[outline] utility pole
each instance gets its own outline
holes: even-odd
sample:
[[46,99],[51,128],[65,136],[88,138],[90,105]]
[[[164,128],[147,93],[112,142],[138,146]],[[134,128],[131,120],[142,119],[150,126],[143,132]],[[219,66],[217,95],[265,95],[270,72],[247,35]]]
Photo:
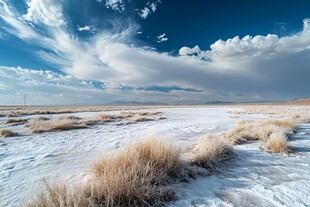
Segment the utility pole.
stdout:
[[99,96],[95,95],[95,105],[98,106],[98,97]]
[[27,102],[26,103],[27,99],[26,94],[24,94],[24,106],[26,106]]
[[76,106],[77,104],[77,95],[74,96],[75,104]]
[[130,106],[132,106],[133,99],[131,95],[130,94],[128,95],[130,99]]

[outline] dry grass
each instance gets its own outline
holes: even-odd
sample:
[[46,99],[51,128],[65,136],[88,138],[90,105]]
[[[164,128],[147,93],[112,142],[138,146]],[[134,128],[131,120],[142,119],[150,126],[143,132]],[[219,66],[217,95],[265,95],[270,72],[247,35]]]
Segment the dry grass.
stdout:
[[76,116],[71,115],[67,115],[65,116],[61,116],[57,118],[60,120],[73,120],[74,121],[81,120],[81,118]]
[[14,107],[10,106],[0,106],[0,110],[2,110],[5,112],[0,113],[0,117],[2,116],[13,117],[25,115],[36,115],[57,114],[71,113],[86,112],[90,112],[111,111],[132,110],[138,110],[152,108],[162,108],[159,106],[25,106],[27,107],[19,106]]
[[227,132],[228,133],[223,134],[223,137],[233,144],[240,144],[247,141],[254,141],[259,140],[265,142],[265,147],[268,152],[279,153],[287,153],[291,151],[291,149],[288,143],[288,137],[287,137],[290,132],[294,132],[298,127],[299,119],[289,118],[284,118],[282,119],[265,119],[256,121],[250,120],[243,120],[238,123],[235,127]]
[[85,123],[80,121],[78,117],[72,116],[62,116],[54,119],[48,120],[44,118],[39,118],[35,119],[31,122],[24,126],[29,127],[29,131],[33,133],[39,133],[53,131],[58,131],[74,129],[86,128],[87,126]]
[[103,124],[107,122],[112,122],[120,120],[118,119],[123,119],[134,116],[136,114],[133,112],[123,112],[119,114],[100,114],[93,118],[88,119],[84,121],[86,125],[96,125]]
[[267,126],[273,125],[278,126],[287,130],[296,130],[298,128],[298,124],[296,124],[296,121],[292,119],[288,118],[283,118],[285,119],[271,119],[263,120],[262,125]]
[[161,206],[170,201],[176,199],[175,191],[167,185],[170,181],[170,176],[175,174],[180,165],[180,152],[178,148],[173,147],[164,141],[153,138],[150,138],[134,144],[130,144],[120,149],[115,153],[104,156],[103,158],[92,166],[91,170],[93,174],[92,178],[84,185],[70,189],[64,185],[60,185],[48,186],[46,191],[40,193],[27,204],[28,207],[41,207],[80,206],[78,207],[95,206],[105,206],[109,207],[120,206]]
[[263,120],[254,121],[252,120],[243,120],[239,122],[238,123],[235,127],[230,130],[223,135],[225,139],[227,139],[230,143],[235,144],[239,144],[243,143],[247,141],[255,141],[259,140],[263,141],[267,141],[271,134],[274,133],[281,131],[288,132],[295,130],[299,127],[293,119],[265,119]]
[[169,174],[176,174],[175,170],[178,168],[180,162],[179,157],[179,151],[163,141],[155,139],[148,139],[135,144],[131,144],[120,150],[114,155],[105,157],[93,166],[92,170],[95,176],[92,182],[92,188],[91,190],[95,197],[100,197],[100,204],[104,206],[159,206],[172,199],[175,199],[174,191],[172,189],[165,186],[169,179]]
[[8,137],[16,135],[16,133],[15,133],[11,130],[5,129],[1,129],[0,132],[0,137]]
[[128,122],[131,123],[135,123],[149,121],[153,121],[154,119],[141,116],[142,115],[136,115]]
[[162,112],[140,112],[138,113],[137,114],[137,115],[144,116],[153,116],[162,114]]
[[277,133],[272,133],[267,141],[265,146],[268,151],[275,153],[287,153],[289,152],[291,148],[289,144],[288,145],[287,137],[286,137],[284,132],[275,132]]
[[302,123],[310,123],[310,114],[306,115],[308,114],[300,115],[302,114],[294,114],[293,116],[292,114],[292,119],[296,120]]
[[197,143],[193,148],[190,153],[190,159],[191,163],[200,167],[213,170],[217,168],[221,162],[229,159],[236,156],[233,151],[232,147],[224,140],[220,138],[214,136],[210,134],[207,134],[199,139]]
[[7,124],[18,123],[25,123],[29,120],[27,119],[7,119],[6,122]]
[[45,116],[42,116],[34,118],[34,120],[39,121],[45,121],[50,120],[50,118]]
[[45,187],[46,189],[44,191],[37,194],[35,199],[31,200],[32,201],[28,203],[24,206],[31,207],[78,207],[89,206],[87,202],[85,197],[81,197],[84,195],[78,187],[76,191],[69,190],[68,186],[64,184],[53,184],[51,185],[46,182],[45,183]]
[[[86,128],[86,126],[103,124],[107,122],[113,122],[131,117],[134,118],[128,123],[137,123],[137,122],[153,120],[142,116],[140,114],[144,115],[149,114],[156,115],[162,112],[124,112],[117,114],[105,114],[103,113],[91,118],[86,119],[82,119],[78,117],[72,115],[68,115],[57,117],[53,119],[49,119],[48,117],[42,116],[33,119],[32,121],[24,126],[29,127],[29,131],[33,133],[39,133],[52,131],[63,130]],[[157,119],[160,120],[162,119]]]

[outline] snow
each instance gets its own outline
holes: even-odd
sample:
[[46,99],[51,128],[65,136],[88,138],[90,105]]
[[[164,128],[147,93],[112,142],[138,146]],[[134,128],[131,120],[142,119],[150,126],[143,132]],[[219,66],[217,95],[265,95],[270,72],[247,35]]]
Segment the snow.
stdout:
[[[242,110],[234,108],[169,108],[165,109],[150,109],[141,111],[161,111],[166,120],[153,121],[127,125],[120,125],[114,122],[85,129],[37,134],[29,134],[22,125],[8,127],[22,135],[8,138],[0,138],[0,206],[19,206],[40,187],[44,178],[51,180],[66,180],[73,183],[82,179],[87,173],[87,169],[91,163],[102,155],[124,145],[128,142],[137,140],[149,135],[156,135],[168,140],[174,144],[179,145],[185,151],[195,142],[200,135],[210,132],[219,133],[232,127],[237,121],[247,118],[263,118],[265,115],[248,115],[238,114],[239,118],[233,118],[229,111]],[[294,147],[295,153],[288,155],[269,154],[261,149],[261,143],[255,142],[234,147],[238,158],[225,162],[220,170],[205,177],[201,177],[189,183],[174,184],[180,199],[170,206],[274,206],[309,206],[310,202],[310,124],[303,124],[297,134],[290,140],[290,144]],[[73,114],[80,117],[94,117],[99,112],[86,112]],[[3,116],[0,120],[0,129],[6,127]],[[24,116],[30,118],[36,116]]]

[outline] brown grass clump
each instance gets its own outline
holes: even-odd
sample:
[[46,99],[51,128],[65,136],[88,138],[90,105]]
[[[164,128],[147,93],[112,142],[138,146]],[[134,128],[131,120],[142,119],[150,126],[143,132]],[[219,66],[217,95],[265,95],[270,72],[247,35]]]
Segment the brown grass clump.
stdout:
[[296,130],[298,126],[293,119],[264,119],[266,120],[253,121],[249,120],[244,120],[240,121],[237,125],[226,133],[224,134],[224,138],[226,138],[230,143],[235,144],[239,144],[243,143],[247,141],[255,141],[259,140],[263,141],[267,141],[269,137],[272,133],[275,133],[281,131],[288,132]]
[[207,134],[199,139],[197,143],[193,148],[190,155],[190,159],[191,163],[200,167],[213,170],[217,168],[221,162],[227,160],[236,156],[233,151],[232,147],[224,140],[220,138],[216,137],[215,137],[211,134]]
[[294,120],[292,119],[285,118],[283,119],[271,119],[265,120],[261,123],[264,125],[273,125],[278,126],[282,128],[285,128],[287,130],[295,130],[299,127],[298,126]]
[[74,206],[82,207],[93,206],[104,206],[108,207],[121,206],[161,206],[170,201],[177,198],[173,189],[167,186],[170,180],[170,175],[175,174],[180,164],[180,152],[178,148],[173,147],[164,141],[152,138],[134,144],[130,144],[119,150],[114,154],[108,155],[93,165],[91,169],[93,176],[83,185],[70,190],[67,186],[58,186],[48,187],[46,191],[37,195],[27,206],[30,207],[51,207]]
[[29,120],[27,119],[7,119],[6,122],[7,124],[16,123],[25,123]]
[[228,140],[230,143],[235,144],[240,144],[246,141],[251,140],[258,140],[259,138],[256,132],[257,132],[257,126],[252,122],[247,122],[241,121],[243,122],[240,122],[233,128],[224,134],[224,138]]
[[304,115],[298,114],[294,114],[293,116],[292,114],[292,119],[295,120],[296,120],[303,123],[310,123],[310,114]]
[[85,128],[88,126],[83,122],[79,121],[79,117],[69,116],[62,116],[51,120],[47,120],[43,118],[35,119],[30,123],[24,126],[29,127],[30,132],[35,133],[39,133],[52,131],[61,130],[59,131],[65,130],[76,129]]
[[148,121],[152,121],[155,119],[145,117],[138,115],[135,116],[131,119],[129,123],[135,123]]
[[11,130],[5,129],[1,129],[0,132],[0,137],[7,137],[16,135],[16,133],[15,133]]
[[119,114],[100,114],[95,117],[84,121],[85,124],[88,125],[94,125],[103,124],[107,122],[112,122],[116,121],[120,119],[129,118],[127,117],[132,117],[137,113],[133,112],[123,112]]
[[141,159],[145,161],[150,162],[155,165],[156,168],[166,173],[171,176],[176,173],[177,170],[180,165],[180,151],[177,147],[172,146],[168,143],[153,137],[149,138],[141,141],[136,144],[133,145],[133,148],[137,151],[140,156],[140,160]]
[[76,116],[70,115],[65,115],[67,116],[61,116],[57,118],[60,120],[80,120],[81,118]]
[[78,207],[89,206],[85,197],[82,197],[83,193],[79,190],[75,192],[76,191],[70,191],[68,187],[69,186],[67,186],[63,184],[62,185],[56,184],[51,185],[46,182],[45,181],[45,186],[46,188],[44,192],[41,192],[37,194],[35,199],[33,199],[28,203],[24,206],[31,207]]
[[137,115],[144,116],[153,116],[158,115],[163,113],[161,112],[141,112],[137,113]]
[[278,132],[276,133],[272,133],[270,136],[270,137],[266,143],[266,149],[271,152],[276,153],[287,153],[289,152],[291,148],[287,141],[287,139],[284,132]]
[[[122,149],[116,154],[112,156],[107,156],[97,163],[92,168],[95,176],[91,183],[92,183],[90,191],[98,201],[95,205],[108,206],[159,206],[166,202],[175,198],[174,191],[170,188],[166,187],[168,176],[168,172],[175,168],[175,166],[171,167],[169,163],[164,164],[156,158],[162,153],[157,149],[153,150],[149,149],[144,151],[147,146],[142,146],[138,143],[137,145],[134,144]],[[171,156],[173,157],[175,152],[173,151]]]
[[41,116],[37,117],[33,120],[40,121],[45,121],[50,120],[50,118],[45,116]]

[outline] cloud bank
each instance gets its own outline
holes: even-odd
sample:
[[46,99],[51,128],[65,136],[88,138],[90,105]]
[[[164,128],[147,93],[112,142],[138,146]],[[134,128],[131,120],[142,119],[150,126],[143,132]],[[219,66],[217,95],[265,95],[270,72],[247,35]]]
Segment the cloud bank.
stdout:
[[[179,48],[179,55],[174,56],[167,53],[161,53],[135,44],[135,36],[139,30],[139,26],[134,23],[123,27],[116,32],[101,31],[97,30],[93,36],[87,39],[81,39],[74,35],[73,29],[67,24],[61,2],[33,0],[27,2],[28,8],[26,14],[20,14],[9,1],[0,0],[0,19],[4,22],[2,29],[7,33],[18,38],[26,44],[39,46],[37,50],[33,51],[35,55],[61,71],[77,79],[103,83],[111,83],[133,89],[158,87],[157,88],[176,87],[182,89],[194,89],[201,92],[192,92],[195,95],[205,98],[207,93],[211,97],[224,98],[245,97],[249,100],[259,99],[259,98],[272,100],[309,95],[306,89],[310,87],[310,83],[304,81],[305,76],[310,76],[309,64],[310,60],[310,19],[303,20],[303,30],[293,35],[285,37],[279,37],[273,34],[241,37],[237,36],[226,40],[219,40],[210,46],[209,50],[199,49],[206,46],[185,47]],[[149,12],[157,9],[148,4]],[[82,31],[89,30],[85,27],[81,27]],[[182,90],[188,94],[192,91]],[[165,40],[166,36],[162,36],[161,40]]]

